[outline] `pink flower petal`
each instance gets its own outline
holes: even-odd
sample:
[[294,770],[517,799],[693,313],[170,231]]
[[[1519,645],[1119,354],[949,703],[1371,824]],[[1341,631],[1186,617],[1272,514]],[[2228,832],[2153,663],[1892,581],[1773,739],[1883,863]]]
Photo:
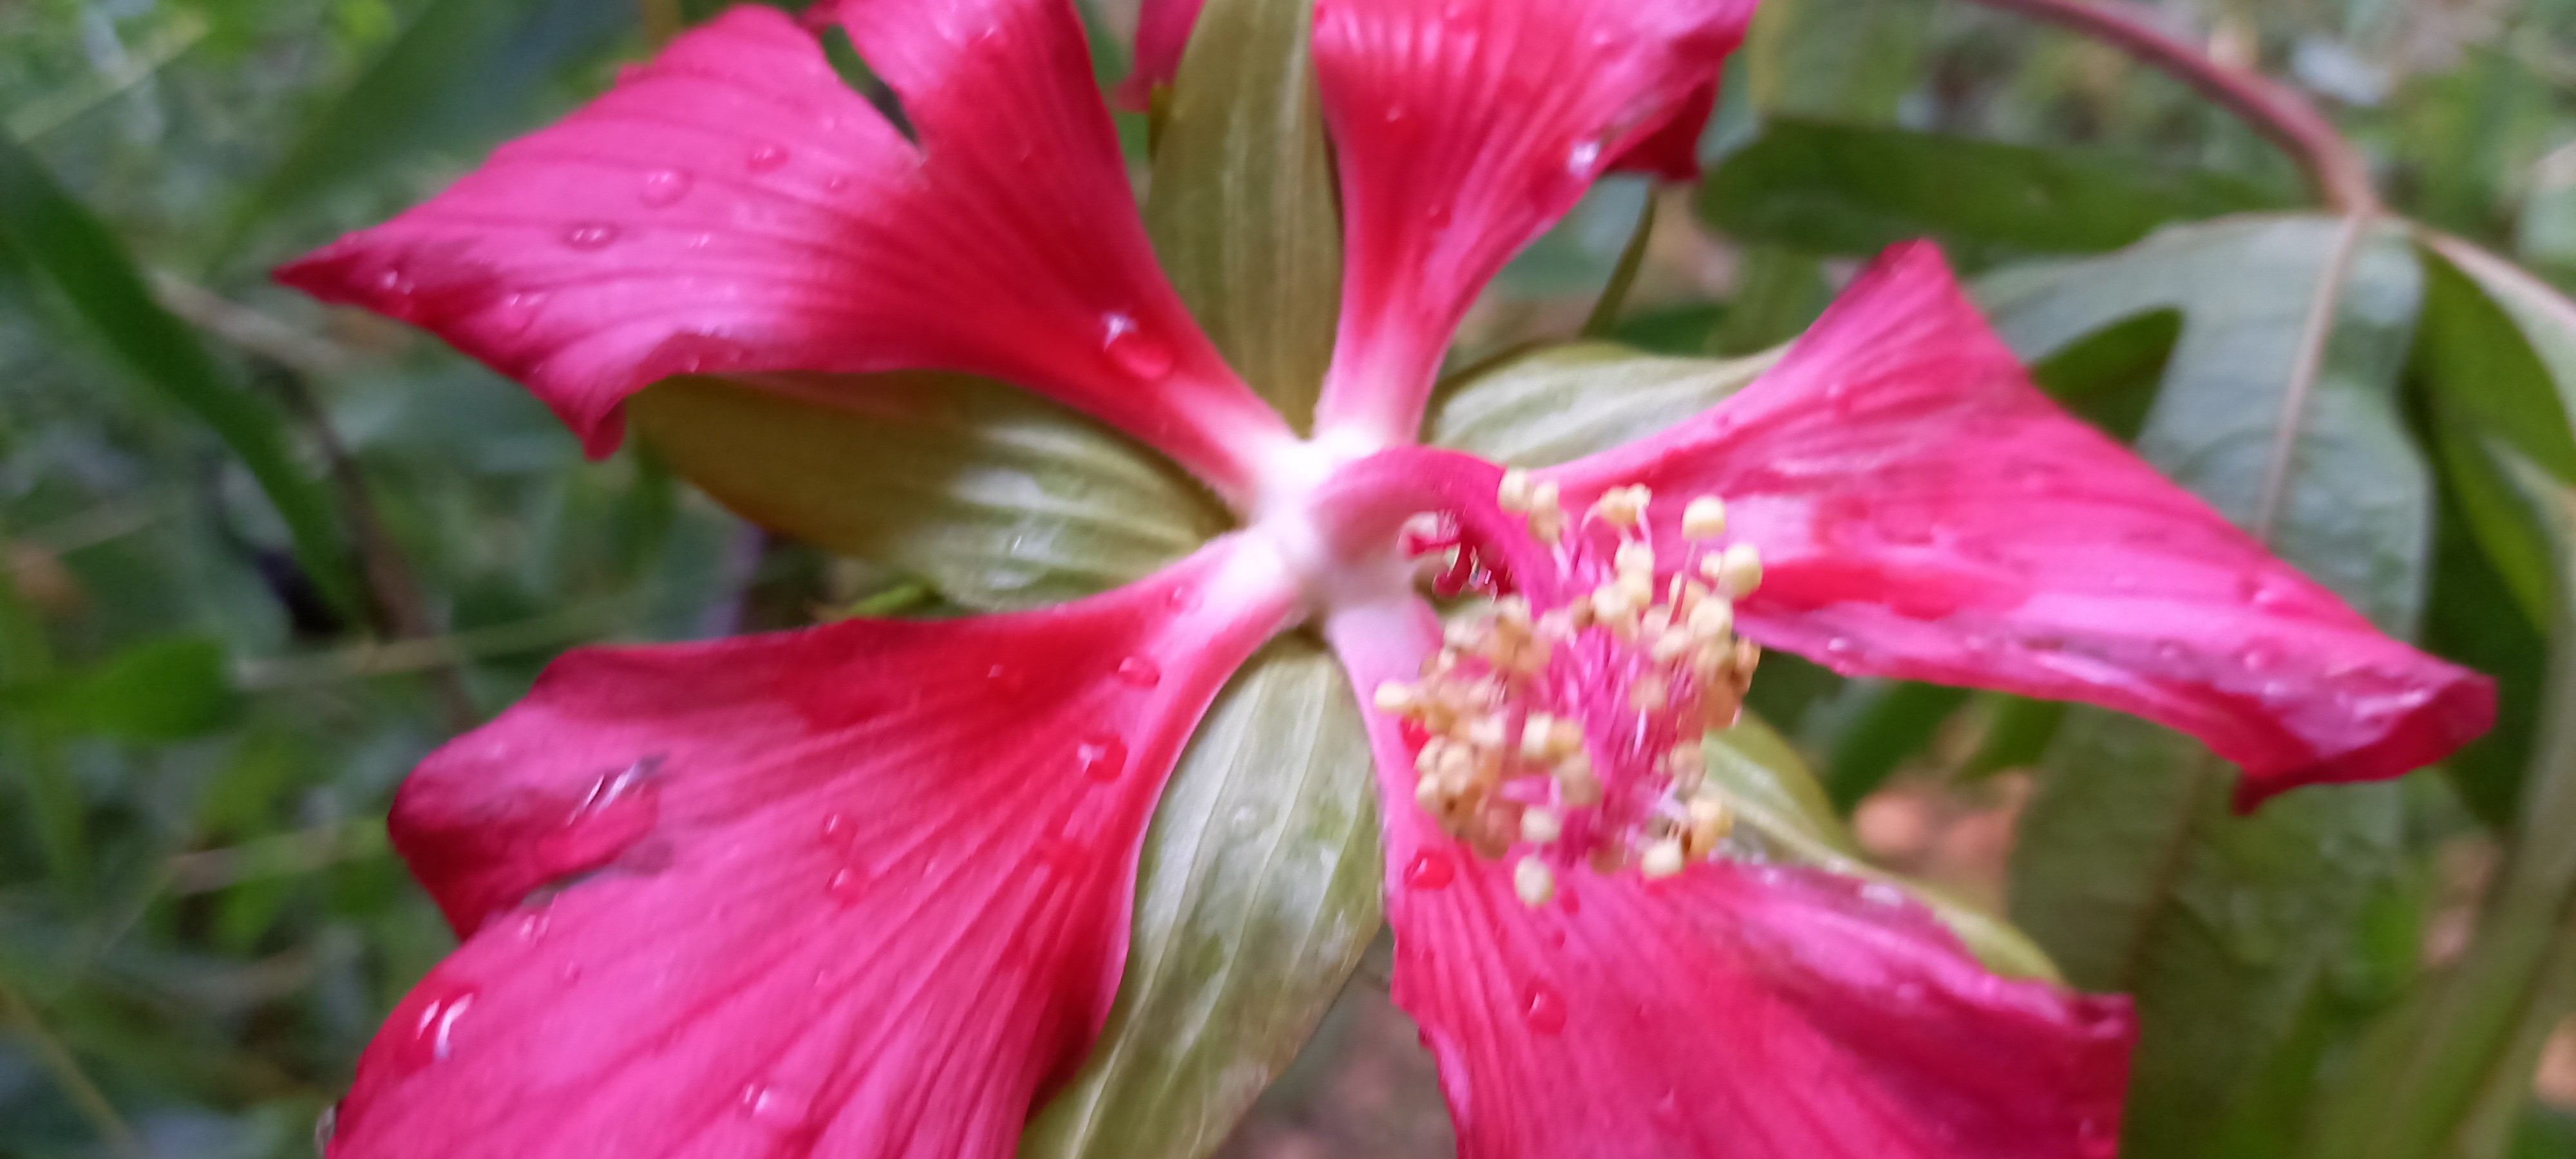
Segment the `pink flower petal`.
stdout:
[[1166,283],[1149,249],[1074,17],[1064,0],[849,0],[831,8],[869,64],[901,97],[917,146],[836,75],[816,38],[774,10],[748,4],[687,35],[566,121],[509,145],[442,195],[384,225],[348,237],[278,272],[281,280],[331,301],[357,304],[422,326],[536,391],[601,455],[620,441],[619,402],[655,379],[682,372],[789,370],[856,372],[932,366],[1003,377],[1082,408],[1164,450],[1223,489],[1240,489],[1250,446],[1286,435],[1284,424],[1227,369]]
[[[2388,778],[2440,759],[2492,722],[2493,683],[2393,640],[2203,503],[2042,396],[1959,290],[1935,248],[1918,244],[1893,251],[1855,284],[1777,369],[1725,403],[1663,435],[1552,471],[1574,513],[1612,485],[1646,483],[1673,512],[1691,496],[1714,493],[1726,500],[1730,540],[1755,543],[1767,566],[1760,589],[1737,609],[1743,634],[1847,672],[1981,686],[2106,705],[2192,733],[2246,771],[2240,804],[2304,783]],[[1677,517],[1657,523],[1662,545],[1679,552]]]
[[1626,149],[1613,163],[1613,170],[1642,173],[1678,183],[1696,180],[1700,175],[1697,147],[1714,113],[1719,93],[1719,82],[1712,80],[1683,101],[1678,111],[1657,130]]
[[1348,253],[1339,344],[1319,409],[1319,426],[1355,430],[1383,445],[1412,437],[1443,352],[1466,308],[1508,258],[1558,219],[1613,162],[1689,110],[1741,37],[1754,8],[1750,0],[1526,0],[1512,4],[1464,0],[1319,0],[1314,55],[1341,178]]
[[1132,111],[1145,111],[1150,105],[1154,88],[1173,84],[1190,34],[1206,0],[1143,0],[1139,12],[1132,72],[1116,92],[1120,106]]
[[1080,1062],[1118,986],[1141,832],[1182,743],[1224,680],[1286,617],[1295,599],[1269,555],[1227,541],[1145,582],[1046,612],[942,622],[847,622],[808,631],[701,645],[578,652],[554,666],[527,701],[433,755],[403,788],[392,822],[395,842],[468,940],[399,1005],[365,1056],[328,1153],[336,1159],[594,1159],[599,1156],[1010,1156],[1035,1095]]
[[[2077,996],[2040,983],[2008,981],[1985,972],[1919,904],[1823,874],[1706,861],[1661,882],[1575,869],[1560,877],[1554,898],[1534,909],[1517,898],[1506,864],[1482,859],[1438,830],[1414,803],[1408,747],[1385,713],[1370,713],[1386,809],[1387,911],[1396,936],[1395,1000],[1415,1017],[1439,1062],[1465,1159],[2109,1159],[2114,1153],[2135,1025],[2124,999]],[[1378,608],[1336,618],[1330,632],[1360,688],[1410,676],[1439,640],[1426,608]]]

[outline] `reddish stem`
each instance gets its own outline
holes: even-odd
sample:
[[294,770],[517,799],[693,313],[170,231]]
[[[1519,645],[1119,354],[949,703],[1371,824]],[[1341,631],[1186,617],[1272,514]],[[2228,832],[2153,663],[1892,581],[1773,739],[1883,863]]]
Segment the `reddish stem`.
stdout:
[[2343,215],[2375,215],[2382,209],[2363,158],[2316,107],[2295,91],[2262,75],[2220,64],[2196,46],[2162,30],[2152,16],[2121,0],[1968,0],[1982,6],[2031,18],[2113,45],[2134,58],[2170,74],[2238,115],[2293,156],[2324,203]]

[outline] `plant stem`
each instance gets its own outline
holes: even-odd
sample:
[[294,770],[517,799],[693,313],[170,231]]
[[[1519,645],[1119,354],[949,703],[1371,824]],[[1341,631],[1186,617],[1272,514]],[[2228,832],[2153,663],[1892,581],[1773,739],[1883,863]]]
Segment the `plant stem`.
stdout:
[[1635,226],[1609,280],[1582,327],[1580,334],[1587,338],[1603,338],[1609,335],[1642,267],[1655,226],[1658,206],[1657,191],[1650,187],[1646,192]]
[[2121,0],[1967,0],[1975,4],[2041,21],[2106,43],[2151,66],[2165,71],[2237,115],[2293,156],[2322,202],[2345,216],[2378,214],[2382,206],[2362,157],[2317,108],[2297,92],[2264,76],[2219,64],[2198,47],[2160,29],[2153,16]]
[[34,1009],[5,978],[0,978],[0,1027],[16,1031],[28,1044],[40,1063],[115,1154],[125,1156],[140,1155],[139,1140],[65,1045],[44,1026]]

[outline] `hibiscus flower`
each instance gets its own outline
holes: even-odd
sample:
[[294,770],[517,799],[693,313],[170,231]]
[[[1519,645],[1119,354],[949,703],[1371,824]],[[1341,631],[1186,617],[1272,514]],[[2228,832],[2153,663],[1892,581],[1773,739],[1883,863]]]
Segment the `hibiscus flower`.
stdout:
[[[2104,703],[2188,731],[2243,768],[2246,801],[2307,782],[2388,777],[2441,756],[2486,725],[2488,683],[2399,644],[2033,388],[1927,246],[1888,254],[1764,377],[1706,414],[1616,452],[1527,473],[1417,442],[1448,339],[1478,289],[1615,162],[1694,123],[1750,12],[1743,0],[1322,0],[1312,46],[1340,180],[1348,253],[1339,339],[1308,439],[1230,372],[1156,268],[1068,0],[827,0],[804,21],[747,6],[690,33],[563,123],[515,143],[430,203],[284,269],[287,283],[419,324],[534,390],[601,455],[619,443],[621,400],[673,373],[727,374],[828,400],[866,380],[762,375],[937,367],[1005,379],[1088,412],[1170,457],[1229,505],[1240,525],[1150,579],[1054,609],[935,622],[853,620],[786,635],[570,654],[515,708],[429,757],[396,798],[392,837],[464,941],[397,1009],[364,1057],[328,1148],[332,1157],[1008,1156],[1035,1100],[1083,1059],[1118,990],[1141,836],[1177,755],[1228,675],[1278,632],[1319,624],[1364,700],[1379,767],[1395,998],[1423,1027],[1469,1156],[2106,1156],[2113,1145],[2133,1026],[2124,1002],[1991,975],[1904,893],[1765,861],[1700,767],[1702,735],[1730,725],[1763,647],[1787,648],[1841,670]],[[900,126],[840,79],[813,30],[836,24],[900,101]],[[1445,630],[1416,585],[1428,556],[1447,590],[1491,600]]]

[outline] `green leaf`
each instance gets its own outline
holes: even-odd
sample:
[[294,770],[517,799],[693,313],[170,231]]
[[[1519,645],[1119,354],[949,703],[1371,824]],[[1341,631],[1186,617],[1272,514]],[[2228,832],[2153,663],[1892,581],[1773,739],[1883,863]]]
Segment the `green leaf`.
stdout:
[[1033,1119],[1020,1150],[1024,1159],[1116,1156],[1120,1159],[1195,1159],[1214,1150],[1312,1032],[1380,926],[1380,859],[1370,753],[1352,690],[1331,654],[1299,634],[1275,643],[1236,677],[1192,742],[1155,816],[1142,869],[1130,958],[1107,1030],[1084,1070]]
[[2470,945],[2453,964],[2422,979],[2403,1007],[2379,1026],[2338,1088],[2310,1154],[2320,1159],[2408,1159],[2435,1154],[2450,1159],[2496,1159],[2512,1141],[2545,1040],[2576,1003],[2576,843],[2566,839],[2576,828],[2576,490],[2533,464],[2515,459],[2513,473],[2544,518],[2554,549],[2557,611],[2541,738],[2524,783],[2520,815],[2505,862],[2481,909]]
[[1772,120],[1753,143],[1728,158],[1703,183],[1697,203],[1702,218],[1743,241],[1775,244],[1814,254],[1867,256],[1898,242],[1929,235],[1959,246],[2046,253],[2096,252],[2132,244],[2162,224],[2276,206],[2262,190],[2201,171],[2167,171],[2100,154],[2003,144],[1890,128],[1794,119]]
[[[2363,908],[2393,869],[2399,848],[2401,808],[2395,785],[2344,786],[2289,795],[2244,818],[2229,811],[2230,771],[2190,739],[2099,709],[2070,709],[2046,757],[2040,790],[2022,824],[2013,864],[2013,914],[2081,987],[2131,993],[2143,1020],[2122,1154],[2132,1159],[2206,1155],[2220,1140],[2264,1133],[2248,1119],[2293,1113],[2299,1104],[2263,1090],[2279,1059],[2309,1048],[2293,1039],[2335,963],[2343,959]],[[1983,295],[1998,328],[2025,358],[2038,361],[2106,329],[2154,312],[2179,311],[2183,321],[2137,446],[2145,457],[2395,634],[2406,634],[2418,617],[2429,564],[2431,482],[2399,419],[2397,378],[2420,302],[2421,273],[2400,231],[2317,218],[2261,216],[2170,229],[2118,254],[1995,277]]]
[[2046,953],[2010,924],[1936,888],[1871,866],[1811,771],[1787,741],[1749,712],[1736,727],[1708,734],[1704,746],[1710,784],[1723,789],[1737,816],[1737,835],[1753,839],[1769,857],[1905,890],[1927,905],[1989,969],[2007,976],[2057,980],[2059,974]]
[[112,231],[56,185],[34,156],[0,134],[0,245],[46,273],[101,341],[145,383],[207,425],[241,461],[290,531],[297,560],[326,597],[347,613],[358,608],[356,583],[341,544],[334,508],[325,490],[296,467],[282,418],[254,398],[231,385],[189,328],[159,305]]
[[1179,293],[1233,368],[1302,430],[1308,424],[1334,344],[1342,278],[1342,233],[1328,147],[1308,48],[1313,0],[1211,0],[1197,18],[1157,140],[1146,220],[1157,254]]
[[225,253],[269,223],[289,220],[317,202],[427,154],[450,148],[479,149],[513,131],[532,126],[539,95],[574,63],[605,49],[638,26],[638,5],[620,0],[430,0],[395,40],[307,127],[236,215],[227,230]]
[[226,725],[237,715],[241,703],[229,683],[226,650],[220,641],[198,637],[169,637],[136,646],[89,670],[64,677],[21,693],[62,734],[95,736],[144,743],[174,741],[202,735]]
[[1432,402],[1427,441],[1511,465],[1533,467],[1563,462],[1649,436],[1696,415],[1744,387],[1778,360],[1778,352],[1727,361],[1644,355],[1610,343],[1580,342],[1516,353],[1445,385]]
[[1837,698],[1853,701],[1833,734],[1827,754],[1825,781],[1836,808],[1846,816],[1909,758],[1921,753],[1931,744],[1943,723],[1970,698],[1969,690],[1915,682],[1871,680],[1848,683]]
[[924,576],[951,600],[982,610],[1031,607],[1080,598],[1141,577],[1193,550],[1231,524],[1216,502],[1160,457],[1067,408],[997,382],[926,371],[848,378],[779,380],[777,391],[715,378],[678,378],[659,383],[629,400],[633,428],[675,469],[747,519],[830,550]]

